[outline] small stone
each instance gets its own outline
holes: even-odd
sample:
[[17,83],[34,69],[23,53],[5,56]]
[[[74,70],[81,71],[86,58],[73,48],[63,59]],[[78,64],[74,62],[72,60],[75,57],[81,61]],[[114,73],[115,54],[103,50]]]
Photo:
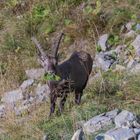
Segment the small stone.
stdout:
[[129,32],[135,24],[135,22],[131,21],[132,22],[128,22],[125,26]]
[[116,116],[114,122],[115,120],[115,123],[116,127],[129,128],[133,127],[133,122],[137,119],[135,115],[132,113],[126,110],[124,110],[121,112]]
[[105,35],[100,36],[98,43],[98,44],[104,52],[105,50],[106,52],[107,47],[106,43],[109,36],[108,34],[103,34]]
[[140,36],[139,34],[136,38],[131,44],[135,49],[137,57],[138,56],[140,56]]
[[138,62],[136,60],[132,59],[128,62],[127,67],[129,69],[133,68],[137,63],[138,65]]
[[137,24],[136,27],[136,31],[140,31],[140,24]]
[[80,129],[76,131],[73,136],[71,140],[85,140],[83,131],[81,130],[83,129]]
[[25,81],[21,84],[20,88],[22,88],[20,89],[24,91],[25,90],[29,87],[34,83],[34,80],[33,79],[29,79]]
[[136,74],[140,72],[140,64],[135,65],[131,70],[130,69],[131,74]]
[[26,74],[27,78],[32,79],[38,79],[42,77],[45,73],[45,70],[43,68],[40,68],[36,69],[32,69],[24,71],[26,72]]
[[122,52],[126,47],[126,45],[118,45],[115,50],[116,53],[118,54]]
[[3,105],[0,105],[0,118],[3,118],[5,113],[5,105],[1,104]]
[[18,90],[11,91],[4,94],[1,100],[3,102],[8,104],[17,102],[18,101],[23,99],[23,97],[22,90],[20,89],[16,89]]
[[134,30],[130,30],[128,33],[124,34],[124,37],[125,39],[130,38],[134,38],[137,34]]

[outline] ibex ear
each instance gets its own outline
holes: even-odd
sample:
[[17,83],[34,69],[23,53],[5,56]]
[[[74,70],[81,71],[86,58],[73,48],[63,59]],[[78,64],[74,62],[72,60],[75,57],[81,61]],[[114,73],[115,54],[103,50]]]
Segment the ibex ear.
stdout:
[[57,60],[58,58],[58,50],[62,39],[64,35],[64,33],[62,32],[59,37],[58,41],[55,46],[53,46],[52,54]]

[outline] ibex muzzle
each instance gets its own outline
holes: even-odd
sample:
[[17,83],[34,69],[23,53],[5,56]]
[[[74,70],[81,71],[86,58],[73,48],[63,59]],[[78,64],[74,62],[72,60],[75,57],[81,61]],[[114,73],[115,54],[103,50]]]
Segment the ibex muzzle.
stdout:
[[73,53],[69,59],[64,62],[60,64],[58,64],[58,51],[60,43],[61,40],[64,34],[63,33],[61,34],[56,46],[54,48],[51,55],[46,54],[36,39],[37,38],[32,37],[32,41],[33,41],[39,53],[40,64],[43,66],[46,72],[46,73],[50,73],[56,75],[57,75],[61,78],[60,79],[59,81],[51,80],[48,81],[48,85],[50,89],[50,114],[54,113],[56,100],[57,100],[57,97],[61,97],[59,108],[60,112],[62,112],[64,105],[65,102],[67,97],[67,93],[69,93],[73,91],[75,92],[75,102],[76,104],[80,104],[81,98],[83,94],[83,90],[86,86],[89,76],[92,70],[92,67],[93,61],[90,55],[90,54],[87,53],[83,51],[77,52],[77,51]]

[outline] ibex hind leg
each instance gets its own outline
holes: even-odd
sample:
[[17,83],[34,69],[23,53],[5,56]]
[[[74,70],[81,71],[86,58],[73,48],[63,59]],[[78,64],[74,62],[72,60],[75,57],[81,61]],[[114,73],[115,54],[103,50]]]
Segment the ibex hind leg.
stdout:
[[64,108],[64,105],[66,101],[67,95],[68,94],[64,93],[62,99],[60,100],[59,109],[59,110],[61,114]]
[[81,98],[83,94],[83,91],[75,91],[75,103],[79,105],[81,101]]

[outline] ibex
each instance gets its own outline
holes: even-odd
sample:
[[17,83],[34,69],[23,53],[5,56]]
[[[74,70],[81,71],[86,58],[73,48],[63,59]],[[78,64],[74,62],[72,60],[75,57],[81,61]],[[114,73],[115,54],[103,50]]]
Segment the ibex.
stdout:
[[39,59],[41,64],[44,68],[47,74],[48,73],[53,75],[57,75],[61,78],[60,79],[59,81],[52,80],[48,81],[48,85],[50,89],[50,116],[55,110],[55,106],[57,98],[57,97],[61,97],[60,103],[59,106],[60,113],[61,113],[64,107],[65,101],[66,103],[67,94],[73,91],[75,92],[75,102],[76,104],[80,104],[81,98],[83,94],[83,90],[86,86],[89,76],[92,70],[92,67],[93,61],[90,55],[90,54],[87,53],[83,51],[78,51],[80,52],[75,51],[70,57],[69,59],[60,64],[58,64],[58,51],[60,43],[61,40],[64,34],[62,33],[56,45],[53,49],[52,52],[54,52],[50,55],[45,53],[43,49],[35,37],[32,37],[32,41],[33,41],[39,53]]

